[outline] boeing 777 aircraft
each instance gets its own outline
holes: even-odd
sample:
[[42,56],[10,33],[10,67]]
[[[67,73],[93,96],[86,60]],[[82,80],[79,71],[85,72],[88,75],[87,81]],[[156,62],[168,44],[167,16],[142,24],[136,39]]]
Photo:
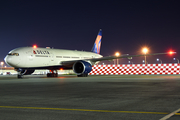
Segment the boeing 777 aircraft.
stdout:
[[[31,74],[37,69],[47,69],[50,71],[47,75],[47,77],[57,77],[58,75],[57,70],[64,69],[72,69],[76,73],[78,77],[87,77],[89,72],[91,72],[92,68],[92,66],[96,64],[100,61],[106,60],[110,60],[120,58],[129,58],[141,56],[145,56],[144,55],[131,55],[111,56],[103,57],[100,53],[101,42],[102,36],[102,30],[100,29],[94,44],[91,52],[89,52],[73,50],[55,49],[51,48],[42,48],[36,47],[38,48],[30,47],[22,47],[11,50],[8,54],[4,59],[7,64],[13,67],[17,70],[18,74],[17,78],[22,78],[23,75],[27,75]],[[146,56],[151,55],[169,54],[167,53],[156,53],[154,54],[146,54]]]

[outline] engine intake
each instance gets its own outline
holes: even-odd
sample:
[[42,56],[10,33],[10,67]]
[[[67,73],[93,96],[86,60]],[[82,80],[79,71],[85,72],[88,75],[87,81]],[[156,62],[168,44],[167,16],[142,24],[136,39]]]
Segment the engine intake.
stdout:
[[73,70],[77,75],[90,73],[92,69],[92,65],[89,63],[85,61],[76,61],[78,62],[74,63],[73,68]]

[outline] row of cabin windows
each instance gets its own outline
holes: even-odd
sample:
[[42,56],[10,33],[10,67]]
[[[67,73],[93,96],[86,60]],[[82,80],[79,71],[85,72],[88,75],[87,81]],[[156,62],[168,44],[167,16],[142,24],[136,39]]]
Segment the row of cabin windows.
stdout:
[[[80,59],[82,57],[75,57],[71,56],[73,57],[67,56],[56,56],[56,58],[69,58]],[[84,57],[82,58],[88,59],[91,57]]]
[[[56,56],[56,58],[67,58],[80,59],[80,57],[76,57],[64,56]],[[36,57],[47,57],[49,56],[40,55],[36,55]],[[89,59],[89,57],[83,57],[81,58],[88,59]]]
[[[79,59],[81,57],[77,57],[63,56],[56,56],[56,58],[70,58]],[[10,53],[7,55],[14,56],[19,56],[19,53]],[[36,55],[36,57],[49,57],[46,55],[47,56],[43,55]],[[89,57],[82,57],[85,59],[89,59]]]

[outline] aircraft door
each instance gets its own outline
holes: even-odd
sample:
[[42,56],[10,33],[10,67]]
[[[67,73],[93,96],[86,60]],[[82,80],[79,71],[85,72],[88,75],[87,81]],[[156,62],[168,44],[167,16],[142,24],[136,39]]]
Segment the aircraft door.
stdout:
[[50,63],[53,63],[54,61],[54,55],[52,51],[50,53]]
[[52,63],[54,60],[54,56],[55,55],[51,54],[51,59]]

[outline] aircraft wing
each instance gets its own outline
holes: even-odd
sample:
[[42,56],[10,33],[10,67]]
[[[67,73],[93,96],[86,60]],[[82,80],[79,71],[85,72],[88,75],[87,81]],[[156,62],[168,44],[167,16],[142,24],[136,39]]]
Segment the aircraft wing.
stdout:
[[[85,59],[81,59],[84,61],[89,61],[94,63],[100,61],[109,60],[118,59],[125,58],[132,59],[132,57],[148,56],[156,55],[169,54],[174,54],[177,52],[170,52],[172,53],[166,52],[168,53],[161,53],[147,54],[133,55],[126,54],[118,56],[108,56],[99,58]],[[78,61],[82,61],[80,60],[73,60],[71,61],[61,61],[60,64],[66,66],[73,66],[74,63]]]
[[113,56],[108,56],[99,58],[89,59],[90,61],[94,62],[108,60],[116,59],[125,58],[132,59],[132,57],[136,57],[145,56],[160,55],[165,54],[174,54],[177,52],[170,52],[172,53],[166,52],[168,53],[161,53],[147,54],[133,55],[125,54],[127,55]]

